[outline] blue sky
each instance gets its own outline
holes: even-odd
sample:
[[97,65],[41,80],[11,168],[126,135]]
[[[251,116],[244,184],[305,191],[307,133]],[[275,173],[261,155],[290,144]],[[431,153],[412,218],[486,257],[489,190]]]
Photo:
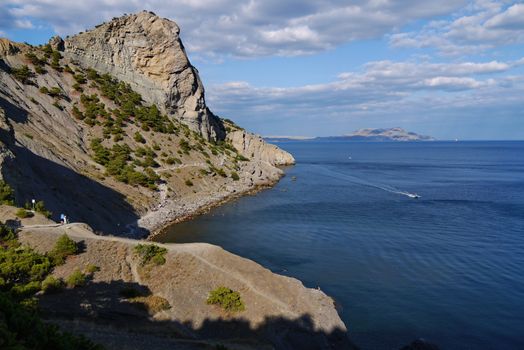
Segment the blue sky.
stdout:
[[316,136],[345,134],[362,127],[401,127],[442,139],[524,139],[524,3],[509,1],[476,1],[444,0],[435,2],[375,0],[367,1],[312,0],[252,0],[241,3],[231,0],[99,0],[83,1],[47,0],[0,0],[0,34],[13,40],[39,44],[56,34],[67,36],[94,26],[113,17],[146,9],[176,21],[181,28],[181,35],[190,58],[199,71],[205,86],[208,105],[218,115],[232,119],[246,128],[264,135]]

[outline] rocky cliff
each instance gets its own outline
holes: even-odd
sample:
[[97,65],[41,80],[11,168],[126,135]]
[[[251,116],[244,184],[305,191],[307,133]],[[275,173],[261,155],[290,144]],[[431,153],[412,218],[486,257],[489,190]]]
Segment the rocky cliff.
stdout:
[[220,120],[210,112],[205,103],[204,88],[196,70],[189,61],[179,36],[180,30],[175,22],[161,18],[150,12],[143,11],[135,15],[124,16],[98,26],[94,29],[68,38],[64,43],[64,54],[84,66],[93,68],[103,73],[108,73],[123,81],[128,82],[134,90],[141,94],[146,101],[157,105],[164,112],[186,123],[192,130],[200,132],[206,139],[223,140],[225,136],[225,130]]
[[205,103],[204,90],[197,71],[189,62],[179,37],[179,27],[174,23],[146,11],[114,19],[91,30],[63,40],[58,37],[52,38],[49,44],[37,47],[12,42],[6,39],[0,39],[0,109],[5,116],[0,141],[6,146],[1,167],[2,177],[15,189],[18,205],[35,198],[44,201],[56,220],[60,213],[67,213],[73,220],[87,222],[97,231],[116,234],[143,235],[159,229],[170,222],[188,216],[231,197],[273,184],[284,174],[276,165],[293,164],[291,155],[211,113]]

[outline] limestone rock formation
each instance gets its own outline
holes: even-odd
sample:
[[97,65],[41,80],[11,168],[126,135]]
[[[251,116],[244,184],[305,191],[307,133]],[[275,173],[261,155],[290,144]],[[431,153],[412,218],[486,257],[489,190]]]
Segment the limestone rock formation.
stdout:
[[292,155],[276,146],[266,142],[258,135],[241,130],[236,130],[227,134],[227,138],[231,141],[232,145],[246,157],[251,157],[276,166],[289,165],[294,164],[295,161]]
[[210,112],[205,103],[203,86],[196,69],[190,63],[179,36],[180,30],[175,22],[161,18],[150,12],[143,11],[137,14],[124,16],[98,26],[94,29],[71,37],[65,40],[65,54],[85,66],[94,68],[104,73],[109,73],[119,79],[130,83],[133,89],[142,95],[147,102],[157,104],[162,111],[183,121],[193,130],[200,132],[206,139],[221,140],[225,135],[223,126],[219,119]]

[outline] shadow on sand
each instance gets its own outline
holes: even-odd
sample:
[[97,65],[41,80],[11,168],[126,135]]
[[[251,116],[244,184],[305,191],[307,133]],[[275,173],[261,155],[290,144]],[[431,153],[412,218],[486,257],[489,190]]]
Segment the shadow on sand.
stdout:
[[121,281],[90,283],[85,287],[65,290],[56,294],[44,295],[41,299],[40,304],[46,318],[73,333],[82,333],[109,348],[128,349],[155,349],[180,348],[185,349],[184,344],[189,348],[204,349],[208,348],[212,349],[221,344],[230,349],[240,348],[241,345],[254,349],[357,349],[349,340],[345,331],[335,330],[329,334],[315,329],[310,315],[305,314],[296,319],[288,319],[281,317],[267,317],[260,326],[253,328],[247,320],[228,317],[216,319],[207,319],[198,327],[189,322],[181,322],[170,320],[154,320],[142,306],[128,302],[121,294],[127,290],[137,290],[144,294],[151,293],[147,288],[136,283],[125,282]]

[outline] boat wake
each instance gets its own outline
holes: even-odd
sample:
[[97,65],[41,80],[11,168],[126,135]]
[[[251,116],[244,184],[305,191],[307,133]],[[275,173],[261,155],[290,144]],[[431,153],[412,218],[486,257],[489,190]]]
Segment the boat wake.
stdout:
[[352,183],[360,185],[374,188],[382,190],[391,193],[402,195],[410,198],[417,199],[421,197],[419,194],[413,193],[401,190],[392,186],[381,184],[376,184],[352,175],[349,175],[338,172],[319,166],[318,169],[322,172],[329,176],[340,179],[346,180]]

